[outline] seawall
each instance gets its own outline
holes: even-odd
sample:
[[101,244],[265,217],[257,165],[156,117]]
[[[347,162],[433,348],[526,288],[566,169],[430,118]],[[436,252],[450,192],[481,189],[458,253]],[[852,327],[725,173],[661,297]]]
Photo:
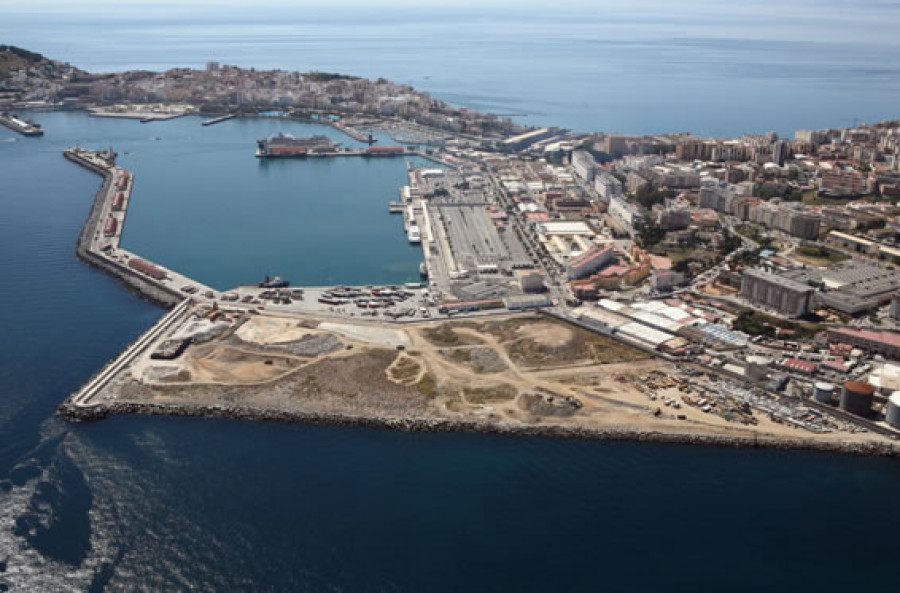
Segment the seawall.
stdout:
[[95,196],[89,213],[76,242],[76,256],[81,260],[111,276],[124,286],[141,298],[148,301],[167,308],[174,306],[183,300],[184,296],[173,290],[158,286],[121,264],[103,257],[90,249],[91,237],[100,229],[103,206],[112,194],[113,173],[67,149],[64,153],[65,158],[103,177],[102,186]]
[[541,426],[504,424],[473,420],[456,420],[437,418],[395,417],[375,417],[303,412],[272,409],[256,409],[240,406],[180,405],[153,403],[135,403],[103,402],[91,408],[78,407],[68,401],[59,408],[60,413],[69,420],[84,421],[101,419],[114,414],[172,415],[242,420],[254,420],[340,426],[358,426],[415,432],[461,432],[524,436],[686,444],[740,448],[786,450],[806,450],[870,456],[900,457],[900,446],[894,443],[852,442],[766,437],[711,435],[671,432],[647,431],[626,427],[608,427],[588,428],[547,425]]

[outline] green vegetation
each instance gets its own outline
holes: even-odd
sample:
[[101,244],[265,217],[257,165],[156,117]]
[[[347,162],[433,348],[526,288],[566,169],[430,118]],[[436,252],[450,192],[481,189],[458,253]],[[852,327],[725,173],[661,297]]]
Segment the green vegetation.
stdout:
[[466,349],[454,349],[450,354],[450,358],[455,361],[462,363],[466,363],[471,361],[471,356],[470,352]]
[[419,363],[408,357],[402,357],[389,371],[391,378],[399,382],[409,381],[417,376],[421,369]]
[[645,186],[637,191],[634,195],[635,201],[644,207],[648,209],[657,204],[663,204],[666,199],[674,198],[677,194],[674,190],[658,190]]
[[312,71],[303,75],[306,80],[317,82],[325,82],[337,80],[359,80],[359,77],[335,73]]
[[755,336],[759,335],[774,337],[778,328],[796,331],[797,339],[810,339],[824,327],[814,323],[796,322],[747,309],[739,313],[733,324],[733,329]]
[[8,77],[12,71],[17,70],[23,66],[30,65],[39,64],[47,60],[41,54],[29,51],[15,46],[7,45],[0,45],[0,79],[4,79]]
[[509,385],[496,385],[498,386],[479,388],[464,388],[463,393],[465,398],[469,403],[476,404],[482,404],[495,402],[508,401],[514,398],[518,393],[517,389]]
[[425,374],[420,380],[417,385],[419,392],[424,396],[431,398],[435,397],[437,393],[437,386],[434,377],[429,374]]
[[802,246],[795,249],[794,256],[801,256],[796,259],[804,260],[803,259],[811,260],[826,265],[847,260],[849,256],[837,251],[832,250],[822,246]]
[[735,320],[733,324],[733,329],[743,332],[752,336],[759,336],[774,337],[776,332],[775,327],[767,323],[763,316],[752,311],[748,310],[741,313]]
[[638,236],[638,239],[642,247],[647,248],[657,244],[663,240],[667,232],[657,225],[646,225]]

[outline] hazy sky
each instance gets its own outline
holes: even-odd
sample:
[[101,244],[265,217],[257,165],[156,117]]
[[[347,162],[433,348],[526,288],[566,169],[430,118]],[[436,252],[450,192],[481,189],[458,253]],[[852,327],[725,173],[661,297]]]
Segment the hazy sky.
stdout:
[[505,13],[559,21],[568,18],[589,18],[607,22],[639,22],[648,28],[659,22],[684,24],[686,36],[701,27],[705,36],[718,37],[815,41],[872,42],[900,45],[900,1],[888,0],[747,0],[740,2],[725,0],[570,0],[555,3],[544,0],[333,0],[308,2],[293,0],[267,0],[262,3],[249,3],[244,0],[137,0],[33,0],[26,2],[15,0],[0,0],[0,22],[5,12],[10,19],[17,15],[53,15],[54,21],[86,14],[98,19],[136,18],[141,19],[163,19],[189,15],[252,21],[284,18],[286,23],[325,19],[338,20],[350,10],[355,16],[370,15],[374,18],[430,19],[442,13],[501,22]]

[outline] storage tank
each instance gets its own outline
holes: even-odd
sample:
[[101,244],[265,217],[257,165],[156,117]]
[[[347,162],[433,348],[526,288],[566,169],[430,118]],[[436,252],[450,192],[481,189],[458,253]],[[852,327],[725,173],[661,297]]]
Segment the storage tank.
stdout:
[[870,415],[874,391],[874,387],[869,383],[857,381],[844,382],[840,400],[840,408],[851,413],[863,416]]
[[887,423],[893,427],[900,428],[900,391],[895,391],[889,398],[885,410],[885,415]]
[[824,382],[818,382],[814,384],[814,389],[813,396],[815,401],[828,404],[833,403],[833,398],[835,390],[835,386],[832,384]]

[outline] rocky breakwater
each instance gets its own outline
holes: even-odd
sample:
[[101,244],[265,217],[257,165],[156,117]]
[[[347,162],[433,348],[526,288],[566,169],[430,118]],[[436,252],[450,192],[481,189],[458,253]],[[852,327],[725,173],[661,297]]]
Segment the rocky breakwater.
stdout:
[[59,412],[69,420],[84,421],[98,420],[114,414],[170,415],[299,423],[340,426],[358,426],[406,431],[439,433],[454,432],[484,433],[497,435],[630,441],[744,448],[787,450],[809,450],[867,456],[900,457],[900,447],[897,443],[804,439],[761,436],[695,434],[688,432],[666,432],[616,426],[598,427],[569,426],[556,424],[532,425],[482,419],[452,419],[437,417],[391,416],[359,416],[347,414],[315,413],[278,409],[262,409],[238,405],[195,405],[104,401],[91,408],[80,408],[68,401],[60,406]]
[[67,149],[63,152],[65,158],[103,177],[103,182],[92,203],[89,213],[76,242],[76,256],[88,264],[105,272],[141,298],[167,308],[175,305],[184,299],[178,292],[155,283],[137,272],[93,249],[93,238],[101,229],[103,221],[103,214],[115,194],[115,168],[108,163],[107,156],[99,152],[76,149]]

